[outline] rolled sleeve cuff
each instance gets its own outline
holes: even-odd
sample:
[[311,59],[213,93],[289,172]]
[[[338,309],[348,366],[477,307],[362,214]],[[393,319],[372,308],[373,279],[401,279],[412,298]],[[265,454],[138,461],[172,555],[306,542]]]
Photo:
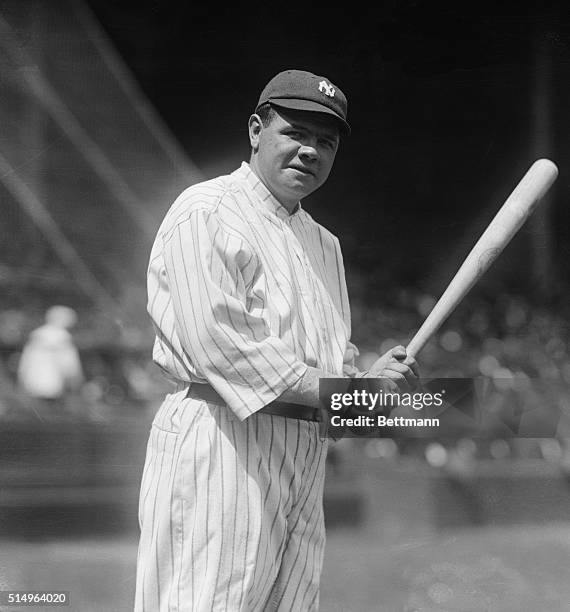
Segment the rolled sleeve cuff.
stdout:
[[280,375],[265,380],[265,384],[260,387],[247,386],[243,384],[236,384],[220,379],[210,383],[224,400],[240,421],[244,420],[278,398],[287,390],[295,385],[307,373],[308,365],[299,362],[280,372]]

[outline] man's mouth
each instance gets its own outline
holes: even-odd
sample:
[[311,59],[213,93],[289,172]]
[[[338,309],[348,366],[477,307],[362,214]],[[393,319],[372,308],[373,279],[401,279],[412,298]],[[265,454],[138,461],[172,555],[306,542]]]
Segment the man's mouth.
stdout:
[[301,166],[290,166],[292,169],[297,170],[297,171],[307,175],[314,176],[314,172],[311,170],[305,167]]

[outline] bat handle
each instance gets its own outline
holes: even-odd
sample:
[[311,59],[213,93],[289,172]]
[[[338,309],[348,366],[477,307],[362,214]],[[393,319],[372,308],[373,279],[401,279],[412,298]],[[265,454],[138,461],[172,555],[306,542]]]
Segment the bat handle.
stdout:
[[416,357],[425,345],[429,338],[427,334],[420,335],[421,327],[407,346],[406,351],[407,356],[415,359]]
[[[451,312],[455,305],[454,304],[451,308],[440,298],[413,337],[406,348],[407,356],[415,358],[429,340],[438,330]],[[443,294],[445,295],[448,290]]]

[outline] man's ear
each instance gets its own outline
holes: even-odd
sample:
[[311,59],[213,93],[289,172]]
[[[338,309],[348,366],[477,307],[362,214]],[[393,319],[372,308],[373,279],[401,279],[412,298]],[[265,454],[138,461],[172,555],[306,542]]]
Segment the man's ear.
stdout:
[[252,114],[249,119],[248,124],[249,137],[250,141],[251,148],[255,151],[257,151],[259,144],[259,138],[263,127],[261,119],[258,114]]

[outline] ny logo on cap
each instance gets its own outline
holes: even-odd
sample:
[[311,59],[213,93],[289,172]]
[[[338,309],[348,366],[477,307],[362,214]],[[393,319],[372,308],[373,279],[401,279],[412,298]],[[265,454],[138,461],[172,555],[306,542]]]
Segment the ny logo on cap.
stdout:
[[325,93],[325,95],[332,97],[334,97],[335,93],[335,90],[333,86],[325,81],[326,80],[322,80],[319,84],[319,91]]

